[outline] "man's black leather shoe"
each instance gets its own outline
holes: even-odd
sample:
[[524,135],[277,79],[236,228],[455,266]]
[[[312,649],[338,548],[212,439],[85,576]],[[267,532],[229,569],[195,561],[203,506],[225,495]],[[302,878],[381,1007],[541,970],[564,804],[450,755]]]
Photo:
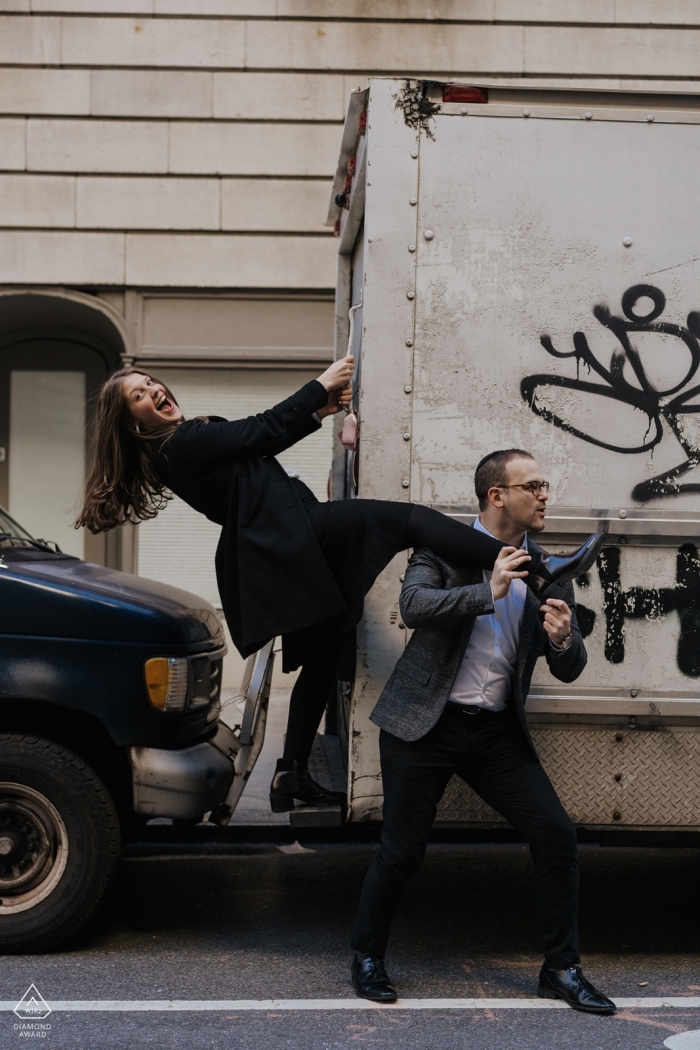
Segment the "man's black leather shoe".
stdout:
[[600,992],[583,976],[581,968],[578,964],[562,970],[556,970],[543,965],[539,975],[538,997],[550,999],[562,999],[574,1009],[585,1012],[606,1015],[615,1014],[616,1008],[614,1003]]
[[385,969],[383,959],[370,954],[356,953],[351,968],[353,986],[358,996],[376,1002],[391,1003],[397,1001],[398,996],[390,981]]
[[534,570],[525,581],[543,602],[551,598],[565,599],[565,593],[562,585],[575,577],[588,571],[594,563],[600,551],[605,537],[604,533],[597,533],[590,536],[584,544],[570,555],[555,555],[543,551],[535,565]]
[[295,761],[293,770],[276,770],[270,788],[270,801],[272,812],[277,813],[287,812],[295,808],[295,800],[310,805],[318,806],[331,805],[345,805],[347,800],[346,795],[340,792],[329,791],[314,781],[307,768],[301,768]]

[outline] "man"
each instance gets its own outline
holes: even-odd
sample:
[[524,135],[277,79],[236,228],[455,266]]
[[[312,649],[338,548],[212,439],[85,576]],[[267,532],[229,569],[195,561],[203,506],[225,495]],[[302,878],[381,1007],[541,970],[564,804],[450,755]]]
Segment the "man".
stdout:
[[535,663],[544,654],[553,676],[566,683],[577,679],[588,659],[577,622],[571,583],[565,585],[567,600],[550,598],[543,604],[522,581],[527,574],[527,534],[544,530],[549,487],[532,455],[520,449],[495,451],[479,463],[474,480],[481,513],[473,526],[507,543],[491,573],[459,570],[425,549],[416,550],[410,561],[400,599],[403,620],[414,632],[370,717],[381,728],[380,747],[384,792],[384,821],[381,846],[366,877],[353,933],[353,984],[359,997],[390,1003],[398,998],[383,965],[393,916],[402,887],[419,870],[438,804],[452,775],[456,773],[528,840],[534,864],[535,904],[545,958],[539,977],[538,995],[562,999],[575,1009],[602,1014],[614,1013],[615,1005],[588,982],[580,969],[577,921],[578,862],[575,830],[540,763],[527,728],[524,707]]

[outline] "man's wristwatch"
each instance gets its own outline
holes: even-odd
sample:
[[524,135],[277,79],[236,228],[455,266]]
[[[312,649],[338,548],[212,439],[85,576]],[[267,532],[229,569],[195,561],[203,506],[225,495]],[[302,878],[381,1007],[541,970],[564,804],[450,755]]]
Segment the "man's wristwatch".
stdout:
[[558,651],[563,651],[567,650],[570,646],[573,638],[573,632],[571,631],[563,638],[561,643],[556,643],[552,640],[550,640],[553,647]]

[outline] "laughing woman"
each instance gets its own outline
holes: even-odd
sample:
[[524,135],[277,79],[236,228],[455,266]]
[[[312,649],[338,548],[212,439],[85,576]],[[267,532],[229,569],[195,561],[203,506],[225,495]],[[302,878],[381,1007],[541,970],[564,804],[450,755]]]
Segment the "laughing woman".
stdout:
[[[155,517],[172,492],[222,528],[215,559],[217,580],[224,612],[234,644],[245,658],[275,636],[282,635],[285,671],[302,667],[291,696],[285,748],[271,787],[271,806],[276,813],[294,808],[295,800],[315,804],[337,803],[344,798],[317,785],[308,773],[308,758],[334,680],[342,639],[361,619],[364,598],[379,573],[397,552],[422,545],[451,562],[467,568],[491,569],[504,544],[428,508],[408,503],[362,500],[319,502],[302,481],[289,477],[275,456],[320,428],[322,417],[338,412],[348,399],[354,359],[340,360],[283,402],[257,415],[233,422],[214,416],[186,419],[166,384],[132,367],[117,372],[104,383],[94,418],[94,463],[87,483],[85,503],[77,524],[96,533]],[[513,578],[528,574],[520,569],[530,557],[522,551],[510,554]],[[553,579],[543,563],[531,566],[544,577],[539,583]]]

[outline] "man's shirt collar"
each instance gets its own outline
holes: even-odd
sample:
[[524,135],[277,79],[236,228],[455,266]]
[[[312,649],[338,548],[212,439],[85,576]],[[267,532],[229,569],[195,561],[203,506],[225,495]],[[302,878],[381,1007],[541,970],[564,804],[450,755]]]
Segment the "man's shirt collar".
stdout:
[[[484,527],[479,516],[477,516],[473,524],[474,528],[492,538],[496,539],[485,526]],[[523,549],[528,550],[528,534],[524,533]]]

